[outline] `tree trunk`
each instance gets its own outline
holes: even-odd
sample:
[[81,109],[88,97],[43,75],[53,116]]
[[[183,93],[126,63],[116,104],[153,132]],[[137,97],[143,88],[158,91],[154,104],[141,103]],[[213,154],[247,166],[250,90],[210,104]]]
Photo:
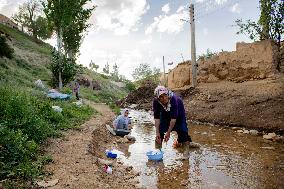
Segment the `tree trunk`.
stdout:
[[59,89],[62,89],[63,85],[62,80],[61,66],[62,54],[61,49],[62,51],[62,28],[59,28],[57,31],[57,44],[59,56],[59,73],[58,75],[59,79],[58,77],[59,83]]
[[74,55],[74,54],[72,50],[69,50],[67,54],[68,54],[68,58],[72,59],[73,61]]

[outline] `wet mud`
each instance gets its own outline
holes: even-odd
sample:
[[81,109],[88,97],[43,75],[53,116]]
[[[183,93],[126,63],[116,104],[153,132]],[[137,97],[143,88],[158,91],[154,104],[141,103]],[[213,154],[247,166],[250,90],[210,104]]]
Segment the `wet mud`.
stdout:
[[152,116],[147,112],[133,110],[129,113],[134,122],[131,134],[136,138],[135,143],[131,144],[128,149],[120,149],[126,153],[118,158],[139,173],[139,187],[142,188],[284,188],[284,144],[263,139],[262,136],[254,136],[247,134],[237,132],[231,128],[206,125],[189,124],[190,130],[190,134],[194,141],[201,144],[203,148],[197,149],[191,149],[187,155],[182,147],[177,149],[172,147],[174,141],[178,136],[173,132],[170,139],[167,144],[163,142],[164,159],[160,162],[152,162],[147,159],[146,152],[155,149],[155,128],[153,124]]

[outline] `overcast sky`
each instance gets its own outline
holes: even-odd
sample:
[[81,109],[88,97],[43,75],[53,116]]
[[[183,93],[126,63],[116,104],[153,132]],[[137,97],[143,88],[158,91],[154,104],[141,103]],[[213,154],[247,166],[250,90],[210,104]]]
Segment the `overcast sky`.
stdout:
[[[206,48],[215,51],[230,51],[235,50],[235,43],[242,41],[248,42],[250,41],[245,35],[236,35],[237,28],[232,26],[237,18],[256,20],[259,15],[258,0],[195,0],[191,1],[181,0],[96,0],[92,2],[98,6],[94,12],[90,20],[92,27],[88,29],[88,34],[85,38],[80,49],[79,63],[88,66],[91,60],[100,66],[100,71],[107,62],[112,66],[115,62],[119,67],[119,72],[131,80],[132,70],[141,63],[148,63],[152,66],[162,68],[162,57],[164,54],[166,62],[174,62],[173,66],[167,66],[167,69],[172,68],[182,61],[182,56],[186,59],[190,59],[190,24],[186,22],[181,21],[181,19],[188,19],[188,6],[189,2],[195,3],[196,19],[196,41],[197,55],[206,52]],[[9,16],[16,12],[19,4],[25,2],[25,0],[0,0],[0,13]],[[55,40],[50,40],[51,44]]]

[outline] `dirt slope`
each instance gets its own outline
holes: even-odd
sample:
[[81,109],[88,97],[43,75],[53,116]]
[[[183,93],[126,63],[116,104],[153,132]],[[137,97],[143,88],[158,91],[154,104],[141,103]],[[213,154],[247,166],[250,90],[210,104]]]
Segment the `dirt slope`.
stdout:
[[241,83],[237,83],[225,81],[214,83],[201,83],[194,92],[184,97],[189,120],[206,122],[223,125],[232,125],[243,126],[249,128],[255,128],[259,130],[274,131],[284,135],[284,76],[283,74],[274,79],[270,79],[254,81],[249,81]]
[[[46,153],[52,155],[54,162],[46,166],[46,170],[54,174],[45,180],[53,180],[57,179],[60,181],[56,185],[50,188],[58,189],[67,188],[81,189],[92,188],[112,188],[116,187],[121,188],[134,188],[136,183],[133,179],[135,174],[130,171],[125,174],[125,169],[129,170],[129,167],[125,167],[117,162],[114,163],[112,175],[107,175],[107,173],[103,172],[103,165],[97,164],[97,157],[93,155],[93,147],[98,142],[101,150],[97,153],[103,154],[105,149],[112,144],[117,139],[106,141],[105,145],[95,139],[99,137],[106,138],[110,136],[104,127],[106,123],[114,117],[114,113],[109,109],[107,105],[101,104],[90,104],[101,114],[94,117],[79,128],[81,129],[68,131],[63,138],[56,139],[52,139],[46,149]],[[93,144],[90,144],[92,140]]]
[[[239,83],[228,81],[221,81],[213,83],[200,83],[196,89],[188,89],[184,88],[173,91],[183,97],[188,119],[192,121],[206,122],[221,125],[236,126],[240,126],[248,128],[253,128],[261,131],[274,132],[283,135],[284,133],[284,74],[277,74],[274,78],[259,80],[247,81]],[[153,93],[155,86],[150,86],[152,87],[142,88],[137,90],[128,95],[131,98],[127,99],[125,105],[129,105],[132,103],[138,102],[138,108],[141,109],[151,110],[152,101],[153,97]],[[145,95],[141,95],[143,91]]]

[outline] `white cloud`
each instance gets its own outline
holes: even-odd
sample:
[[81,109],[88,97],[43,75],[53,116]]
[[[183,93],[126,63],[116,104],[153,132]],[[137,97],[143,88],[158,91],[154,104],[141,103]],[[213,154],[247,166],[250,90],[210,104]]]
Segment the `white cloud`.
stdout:
[[240,14],[241,12],[241,11],[240,7],[238,3],[237,3],[233,5],[230,10],[231,10],[231,12]]
[[165,4],[162,8],[162,11],[167,14],[169,13],[170,9],[169,3]]
[[150,44],[152,41],[152,36],[149,37],[141,41],[142,44]]
[[180,6],[177,10],[177,13],[179,13],[183,11],[185,9],[184,6]]
[[154,22],[147,27],[145,31],[146,36],[147,35],[152,33],[155,31],[162,33],[167,33],[169,34],[174,33],[178,33],[182,31],[185,23],[182,21],[180,20],[187,16],[187,12],[183,9],[180,7],[179,7],[176,13],[169,15],[161,15],[157,17],[154,17]]
[[204,28],[203,31],[203,33],[206,37],[208,34],[208,28]]
[[10,17],[14,14],[15,14],[19,5],[27,1],[25,0],[0,0],[0,13],[5,15],[6,16]]
[[219,5],[221,5],[227,2],[227,0],[215,0],[215,2]]
[[7,5],[7,0],[0,0],[0,9],[2,13],[2,8]]
[[147,0],[134,0],[136,1],[130,0],[100,0],[96,1],[97,7],[91,19],[95,22],[95,25],[99,31],[103,29],[113,31],[117,35],[125,35],[132,31],[137,31],[137,26],[140,22],[141,18],[147,11],[150,8],[146,1]]

